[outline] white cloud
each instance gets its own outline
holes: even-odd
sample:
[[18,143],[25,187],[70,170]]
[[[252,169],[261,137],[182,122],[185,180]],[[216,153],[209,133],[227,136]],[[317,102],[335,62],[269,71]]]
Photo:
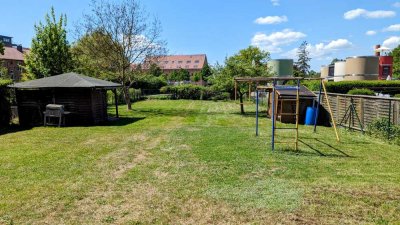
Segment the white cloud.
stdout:
[[390,31],[395,32],[400,31],[400,24],[393,24],[395,25],[390,25],[390,26],[383,29],[383,31]]
[[288,20],[287,16],[266,16],[268,17],[263,17],[257,18],[254,22],[258,24],[277,24],[285,22],[289,21]]
[[280,1],[279,3],[280,0],[271,0],[272,5],[275,6],[279,6],[280,5]]
[[384,41],[382,45],[384,45],[382,46],[388,48],[392,49],[395,48],[400,45],[400,36],[393,36],[391,37],[390,37]]
[[393,7],[400,8],[400,2],[395,2],[393,5]]
[[360,17],[362,17],[370,19],[375,19],[392,17],[396,16],[396,12],[392,11],[376,10],[378,11],[370,11],[363,9],[359,8],[357,9],[351,10],[345,13],[344,14],[344,18],[348,20],[351,20]]
[[297,41],[302,38],[306,37],[306,34],[305,34],[301,32],[292,31],[291,29],[285,29],[283,30],[278,32],[270,33],[272,34],[259,33],[255,34],[251,41],[251,45],[259,47],[272,53],[277,53],[282,52],[281,46],[284,46],[292,43]]
[[[351,48],[353,45],[351,42],[346,39],[338,39],[332,41],[328,43],[319,43],[314,45],[310,44],[309,43],[306,49],[310,52],[310,57],[314,59],[321,60],[328,59],[334,53],[340,50],[347,49]],[[297,54],[298,48],[295,48],[283,54],[282,55],[282,56],[290,58],[296,58]]]
[[372,36],[377,34],[377,32],[373,30],[370,30],[365,33],[365,34],[369,36]]

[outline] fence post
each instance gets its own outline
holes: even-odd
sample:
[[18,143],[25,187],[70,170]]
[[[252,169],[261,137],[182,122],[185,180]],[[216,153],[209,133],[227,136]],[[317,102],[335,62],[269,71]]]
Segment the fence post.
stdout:
[[389,98],[389,113],[388,118],[389,116],[388,121],[388,128],[390,129],[387,129],[387,136],[389,140],[390,137],[390,133],[391,119],[391,112],[392,108],[391,104],[391,100]]
[[[360,98],[360,120],[364,127],[365,122],[364,117],[364,99],[362,98]],[[360,125],[361,127],[361,124]]]

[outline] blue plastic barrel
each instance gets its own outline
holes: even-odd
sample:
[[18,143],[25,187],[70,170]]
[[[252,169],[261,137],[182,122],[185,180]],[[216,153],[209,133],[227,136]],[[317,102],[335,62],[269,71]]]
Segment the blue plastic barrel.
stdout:
[[315,124],[316,108],[311,107],[307,107],[305,119],[305,125],[313,125]]

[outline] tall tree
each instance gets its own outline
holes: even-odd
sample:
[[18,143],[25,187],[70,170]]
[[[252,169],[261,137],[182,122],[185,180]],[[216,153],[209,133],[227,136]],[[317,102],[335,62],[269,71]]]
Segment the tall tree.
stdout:
[[393,77],[396,78],[400,78],[400,45],[399,45],[394,49],[393,49],[391,53],[390,53],[393,57]]
[[70,46],[67,39],[67,33],[66,29],[67,21],[66,15],[62,14],[57,22],[53,6],[50,13],[45,15],[45,23],[39,22],[39,24],[35,25],[35,37],[32,39],[31,50],[25,59],[25,69],[29,78],[38,78],[61,74],[69,71],[73,68],[70,50]]
[[139,65],[143,63],[147,57],[165,54],[165,43],[161,38],[161,27],[160,23],[157,19],[149,20],[149,16],[141,5],[138,0],[124,0],[116,2],[109,0],[110,1],[98,0],[100,1],[93,0],[92,5],[91,12],[84,16],[84,21],[78,27],[78,35],[81,37],[96,32],[100,32],[108,37],[107,39],[100,39],[100,41],[95,39],[86,39],[82,44],[86,46],[92,53],[89,55],[95,55],[102,59],[98,61],[105,61],[112,62],[115,70],[114,79],[123,85],[123,92],[128,109],[132,109],[129,92],[129,88],[135,83],[135,73],[131,70],[139,67],[131,65]]
[[[105,43],[113,44],[118,45],[118,43],[114,43],[110,37],[104,33],[100,31],[95,31],[92,33],[88,33],[83,36],[73,44],[71,50],[72,56],[74,63],[75,68],[74,69],[75,72],[81,73],[86,75],[103,79],[113,79],[118,70],[118,69],[113,61],[108,59],[111,57],[110,54],[117,54],[113,52],[100,51],[98,52],[95,50],[98,49]],[[117,58],[117,55],[112,57]]]
[[311,59],[309,56],[309,52],[307,49],[308,44],[307,41],[304,41],[299,47],[297,51],[298,60],[297,61],[294,68],[298,70],[299,76],[304,77],[308,75],[310,68],[310,67],[309,63]]
[[[233,92],[234,88],[234,77],[263,77],[270,76],[267,69],[266,64],[270,57],[269,52],[264,51],[256,47],[251,46],[247,48],[242,50],[241,50],[236,54],[230,57],[225,60],[225,66],[217,66],[214,71],[213,78],[210,79],[214,87],[218,90],[222,90],[230,92]],[[241,113],[244,114],[243,99],[244,95],[248,90],[248,84],[239,84],[237,90],[239,95],[239,99],[241,103]]]

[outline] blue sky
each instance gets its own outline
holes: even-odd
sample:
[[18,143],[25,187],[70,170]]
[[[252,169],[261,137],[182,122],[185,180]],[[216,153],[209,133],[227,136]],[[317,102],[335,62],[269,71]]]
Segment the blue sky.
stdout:
[[[312,60],[312,69],[319,70],[321,65],[329,63],[332,58],[344,58],[348,56],[373,54],[372,47],[376,44],[384,44],[388,47],[397,46],[400,42],[400,1],[390,0],[338,0],[334,1],[312,0],[206,0],[199,1],[188,0],[141,0],[149,14],[158,17],[163,27],[163,38],[167,41],[169,54],[196,54],[203,53],[207,54],[210,63],[223,62],[225,57],[251,45],[255,45],[271,52],[272,58],[294,58],[296,49],[305,39],[309,44]],[[42,19],[53,5],[57,14],[62,13],[66,14],[68,18],[68,27],[71,31],[69,36],[70,42],[74,41],[72,33],[73,25],[82,18],[82,13],[89,10],[90,0],[70,0],[66,1],[56,0],[15,0],[7,2],[7,10],[2,9],[2,21],[0,25],[1,34],[14,37],[14,43],[20,43],[28,47],[34,34],[33,25]]]

